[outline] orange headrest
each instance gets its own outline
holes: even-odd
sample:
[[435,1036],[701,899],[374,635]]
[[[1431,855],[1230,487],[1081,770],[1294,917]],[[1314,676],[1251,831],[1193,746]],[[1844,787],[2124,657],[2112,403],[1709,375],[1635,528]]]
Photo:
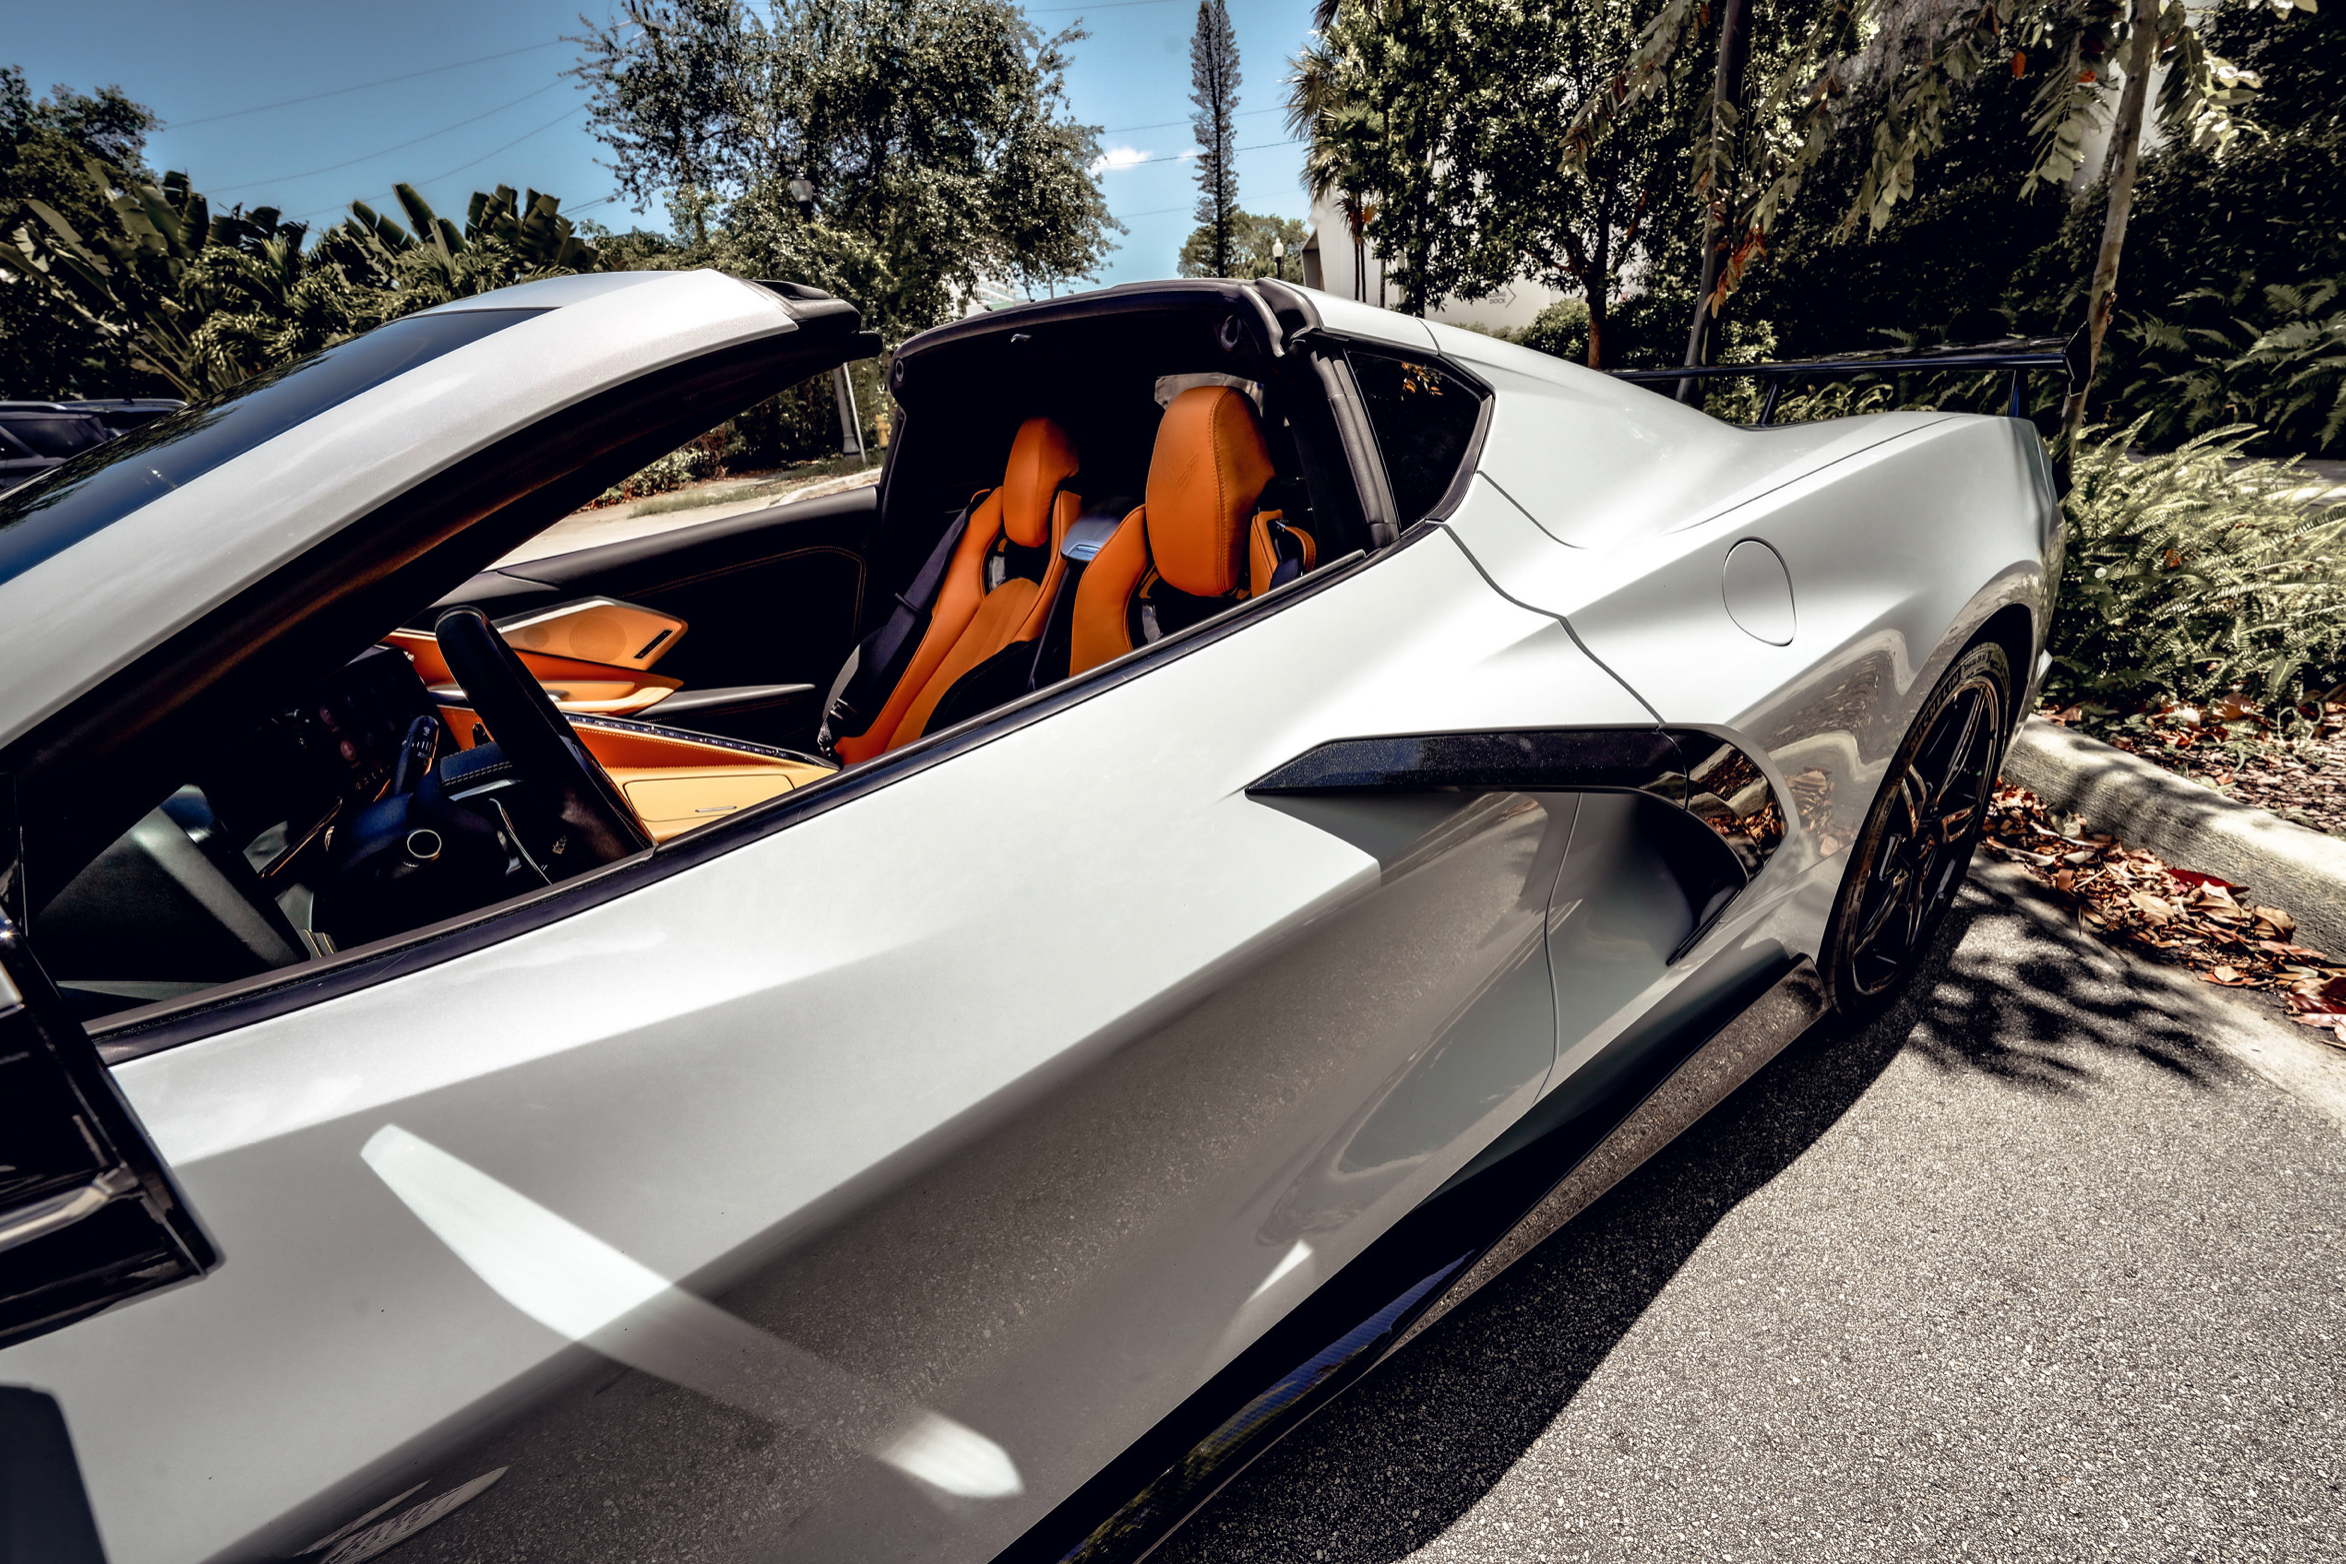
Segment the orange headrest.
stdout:
[[1002,486],[1004,532],[1015,545],[1037,548],[1051,543],[1053,498],[1061,485],[1077,473],[1079,464],[1075,446],[1066,432],[1049,418],[1037,417],[1024,421],[1014,439]]
[[1182,391],[1168,407],[1158,429],[1145,492],[1147,539],[1158,574],[1171,586],[1192,596],[1221,597],[1233,591],[1243,578],[1246,531],[1261,493],[1275,472],[1250,400],[1227,386],[1203,386]]

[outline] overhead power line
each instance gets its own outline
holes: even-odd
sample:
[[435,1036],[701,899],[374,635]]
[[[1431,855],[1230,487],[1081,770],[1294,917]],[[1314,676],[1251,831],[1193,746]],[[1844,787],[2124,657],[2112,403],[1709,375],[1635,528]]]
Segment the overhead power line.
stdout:
[[[1128,162],[1109,165],[1100,171],[1105,172],[1147,164],[1181,160],[1190,160],[1203,155],[1199,153],[1183,153],[1149,158],[1135,159]],[[1234,148],[1233,153],[1303,144],[1303,138],[1291,138],[1287,140]]]
[[515,49],[295,98],[193,119],[173,122],[167,128],[182,129],[317,101],[436,74],[558,46],[566,40],[556,39]]
[[[558,78],[520,97],[445,127],[390,147],[313,170],[244,182],[226,187],[216,187],[214,194],[227,194],[266,185],[281,184],[347,168],[415,146],[487,118],[535,98],[561,84]],[[581,104],[573,113],[586,106]]]
[[584,111],[589,105],[581,103],[553,119],[501,146],[466,163],[427,178],[417,183],[431,183],[469,170],[554,127]]
[[[1111,128],[1100,132],[1104,134],[1121,134],[1161,128],[1173,128],[1190,125],[1193,121],[1186,119],[1179,121]],[[1267,114],[1285,112],[1280,106],[1248,111],[1241,111],[1232,117],[1251,117]]]

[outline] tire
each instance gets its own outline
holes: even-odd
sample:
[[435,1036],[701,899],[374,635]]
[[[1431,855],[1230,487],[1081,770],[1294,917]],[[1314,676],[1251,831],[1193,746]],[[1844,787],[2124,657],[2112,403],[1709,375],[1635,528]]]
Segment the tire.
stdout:
[[1883,786],[1856,840],[1828,931],[1822,965],[1832,1004],[1845,1015],[1862,1016],[1885,1006],[1906,986],[1933,940],[1959,888],[1984,828],[2006,733],[2012,684],[2008,658],[1994,642],[1967,648],[1930,694],[1892,758]]

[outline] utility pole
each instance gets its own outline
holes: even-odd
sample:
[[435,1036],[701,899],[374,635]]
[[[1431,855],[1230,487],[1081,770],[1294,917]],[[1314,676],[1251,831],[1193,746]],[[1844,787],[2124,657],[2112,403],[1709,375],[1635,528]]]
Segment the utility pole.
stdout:
[[841,427],[843,453],[855,456],[861,464],[869,461],[860,426],[860,420],[848,367],[841,365],[833,369],[834,387]]

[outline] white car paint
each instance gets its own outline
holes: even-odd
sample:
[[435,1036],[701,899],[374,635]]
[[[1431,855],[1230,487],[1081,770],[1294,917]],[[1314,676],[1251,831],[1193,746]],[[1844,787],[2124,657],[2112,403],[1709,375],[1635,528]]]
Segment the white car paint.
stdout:
[[[312,1498],[395,1468],[401,1451],[450,1420],[481,1416],[559,1366],[569,1344],[487,1288],[368,1171],[359,1153],[387,1122],[430,1140],[661,1276],[706,1290],[745,1249],[771,1253],[893,1159],[923,1158],[1153,1027],[1375,886],[1373,858],[1244,797],[1246,783],[1318,742],[1365,732],[1638,720],[1643,713],[1546,618],[1498,602],[1448,539],[1436,535],[1259,625],[938,767],[579,915],[419,973],[121,1066],[117,1075],[231,1261],[202,1282],[0,1354],[0,1378],[55,1391],[91,1461],[90,1487],[115,1564],[209,1557]],[[1038,1494],[1129,1441],[1252,1335],[1188,1337],[1198,1316],[1161,1308],[1169,1274],[1244,1304],[1278,1255],[1255,1236],[1284,1168],[1327,1137],[1407,1056],[1353,1060],[1358,1083],[1288,1116],[1214,1177],[1227,1193],[1124,1235],[1092,1267],[1136,1290],[1123,1316],[1149,1346],[1094,1420],[1075,1416],[1047,1382],[1009,1372],[1019,1345],[995,1348],[997,1381],[968,1409],[949,1391],[941,1408],[1003,1444]],[[1335,1267],[1464,1162],[1513,1115],[1502,1107],[1313,1240],[1318,1267]],[[982,1557],[1032,1517],[1029,1498],[986,1507],[955,1556]],[[1025,1351],[1063,1353],[1065,1339],[1035,1330]]]
[[[1814,766],[1857,808],[1916,684],[1987,609],[2038,593],[2044,508],[2005,421],[1907,414],[1756,435],[1492,339],[1322,298],[1329,331],[1457,358],[1499,390],[1481,471],[1452,515],[1352,574],[1071,705],[674,874],[453,958],[129,1062],[115,1074],[227,1258],[215,1275],[0,1353],[0,1380],[48,1388],[63,1402],[114,1564],[283,1556],[432,1481],[504,1473],[464,1519],[547,1557],[991,1557],[1540,1103],[1553,1101],[1706,962],[1815,952],[1839,877],[1837,819],[1803,823],[1721,922],[1674,963],[1681,927],[1620,890],[1657,867],[1619,825],[1625,794],[1499,799],[1390,856],[1245,788],[1320,743],[1361,736],[1671,722],[1745,739],[1777,788]],[[0,644],[28,674],[0,699],[0,734],[19,733],[209,608],[461,455],[649,366],[793,329],[772,296],[708,273],[558,280],[475,302],[555,309],[427,365],[223,466],[0,588]],[[1778,648],[1736,629],[1722,587],[1726,553],[1747,540],[1780,554],[1793,578],[1794,633]],[[772,1411],[774,1390],[836,1372],[877,1388],[888,1417],[824,1439]],[[711,1500],[645,1534],[583,1498],[631,1489],[649,1463]],[[945,1500],[909,1502],[897,1476],[942,1449]],[[709,1372],[709,1344],[761,1362],[762,1391]],[[104,590],[120,610],[82,624],[58,607]],[[1853,717],[1828,698],[1854,678],[1876,680]],[[640,1310],[667,1335],[618,1341]]]

